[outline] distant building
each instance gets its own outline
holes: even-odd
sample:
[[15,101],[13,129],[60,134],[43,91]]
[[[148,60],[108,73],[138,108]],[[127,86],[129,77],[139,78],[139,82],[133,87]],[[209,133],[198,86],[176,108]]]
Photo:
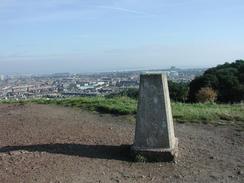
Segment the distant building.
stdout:
[[178,69],[174,66],[172,66],[171,65],[170,70],[176,70]]
[[0,75],[0,79],[2,82],[5,78],[5,76],[4,75]]

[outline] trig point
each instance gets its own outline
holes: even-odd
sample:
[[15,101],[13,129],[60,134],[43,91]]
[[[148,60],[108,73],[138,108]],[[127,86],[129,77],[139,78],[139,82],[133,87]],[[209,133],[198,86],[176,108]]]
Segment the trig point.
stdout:
[[134,157],[137,161],[170,161],[174,160],[177,155],[178,147],[178,141],[175,137],[174,133],[173,120],[172,116],[170,100],[168,88],[167,76],[163,74],[159,73],[149,73],[147,74],[142,74],[140,77],[140,85],[139,96],[138,109],[136,123],[135,138],[134,143],[131,148],[132,153]]

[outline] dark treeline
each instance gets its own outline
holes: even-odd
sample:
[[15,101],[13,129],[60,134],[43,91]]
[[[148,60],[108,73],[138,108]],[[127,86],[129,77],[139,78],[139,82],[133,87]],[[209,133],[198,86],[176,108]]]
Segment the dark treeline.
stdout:
[[226,103],[231,103],[244,101],[244,60],[238,60],[232,63],[226,63],[222,65],[218,65],[217,67],[211,68],[205,71],[203,75],[196,78],[190,83],[189,87],[189,91],[188,100],[191,102],[196,102],[198,101],[197,97],[197,93],[203,88],[206,87],[210,88],[216,92],[217,96],[216,95],[216,100],[217,102]]
[[[232,63],[226,63],[206,70],[202,76],[197,77],[189,83],[178,83],[171,81],[168,82],[169,89],[170,95],[171,100],[178,102],[211,102],[215,101],[221,103],[235,103],[239,102],[244,101],[244,60],[238,60]],[[131,88],[121,92],[117,94],[113,94],[107,97],[122,96],[127,96],[131,98],[138,99],[139,93],[138,89]]]
[[[188,95],[189,85],[188,83],[178,83],[170,81],[168,83],[169,86],[170,98],[175,101],[180,102],[186,102],[187,100]],[[107,97],[109,98],[125,96],[135,99],[138,99],[139,95],[139,90],[135,88],[128,88],[130,89],[125,89],[125,90],[119,93],[113,94],[108,95]]]

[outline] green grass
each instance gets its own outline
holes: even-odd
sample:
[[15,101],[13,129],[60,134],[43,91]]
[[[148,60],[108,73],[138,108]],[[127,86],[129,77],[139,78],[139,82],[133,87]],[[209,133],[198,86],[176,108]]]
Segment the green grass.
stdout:
[[[175,121],[180,122],[206,123],[223,124],[231,124],[240,126],[244,129],[244,104],[196,104],[176,103],[172,102],[172,110],[173,116]],[[74,97],[76,98],[58,99],[41,99],[22,101],[5,101],[0,103],[18,103],[22,104],[26,103],[47,104],[52,104],[73,107],[78,107],[87,109],[87,110],[120,115],[135,114],[137,107],[137,101],[133,99],[126,97],[104,98],[106,97]]]
[[177,121],[182,122],[200,122],[207,123],[216,122],[220,123],[225,121],[234,122],[240,122],[244,123],[244,104],[193,104],[173,103],[172,102],[173,114],[174,117]]
[[104,113],[118,114],[122,115],[129,114],[135,114],[136,112],[136,108],[137,102],[134,100],[127,97],[106,98],[104,97],[75,97],[77,98],[60,99],[42,100],[44,99],[34,100],[30,101],[33,103],[42,104],[54,104],[72,107],[80,107],[85,108],[91,111],[96,111]]

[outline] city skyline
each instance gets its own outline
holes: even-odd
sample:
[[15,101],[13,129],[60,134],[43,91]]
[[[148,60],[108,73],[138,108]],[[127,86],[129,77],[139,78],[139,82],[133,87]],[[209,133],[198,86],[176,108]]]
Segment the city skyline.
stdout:
[[63,72],[78,73],[150,69],[161,69],[168,68],[173,65],[182,68],[209,67],[244,58],[244,39],[243,35],[244,27],[244,2],[240,0],[217,0],[213,2],[209,0],[156,0],[150,1],[140,0],[107,0],[103,1],[53,0],[34,1],[26,0],[21,1],[13,0],[0,0],[0,43],[0,73],[4,74],[23,73],[52,73]]

